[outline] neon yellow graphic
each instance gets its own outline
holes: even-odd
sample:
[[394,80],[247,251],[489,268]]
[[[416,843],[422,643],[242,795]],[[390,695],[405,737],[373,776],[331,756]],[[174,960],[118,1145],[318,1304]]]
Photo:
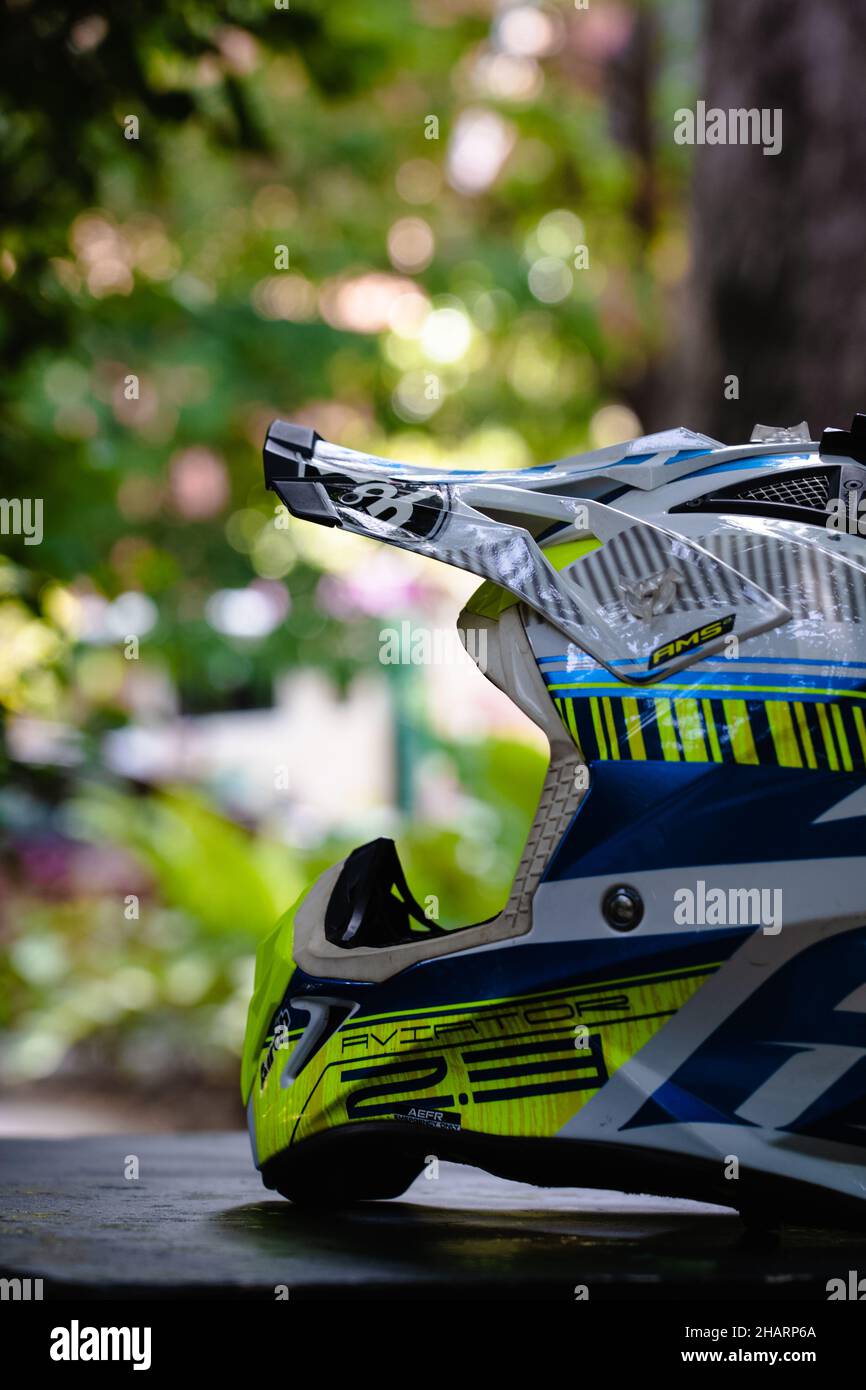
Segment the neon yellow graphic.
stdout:
[[[498,618],[503,612],[521,602],[520,598],[494,581],[485,581],[468,600],[464,611],[483,617]],[[601,546],[601,542],[593,538],[557,543],[542,549],[543,555],[555,570],[559,571]]]
[[797,741],[790,709],[787,702],[779,701],[768,701],[766,707],[775,749],[778,761],[781,766],[800,768],[803,764]]
[[725,700],[723,703],[726,720],[737,763],[758,765],[759,760],[755,745],[745,700]]
[[516,998],[477,1001],[460,1006],[417,1009],[349,1019],[312,1056],[288,1086],[282,1078],[303,1029],[290,1033],[283,1048],[271,1049],[264,1038],[252,1091],[259,1163],[327,1128],[373,1122],[409,1122],[413,1112],[437,1111],[463,1130],[510,1136],[552,1136],[691,998],[718,965],[708,965],[642,978],[580,986]]

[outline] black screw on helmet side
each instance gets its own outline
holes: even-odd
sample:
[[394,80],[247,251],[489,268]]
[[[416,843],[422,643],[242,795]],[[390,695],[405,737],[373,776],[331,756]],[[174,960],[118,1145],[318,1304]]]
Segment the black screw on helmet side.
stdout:
[[607,891],[602,902],[602,911],[608,925],[618,931],[630,931],[637,927],[642,919],[644,911],[643,901],[637,890],[627,885],[615,885]]

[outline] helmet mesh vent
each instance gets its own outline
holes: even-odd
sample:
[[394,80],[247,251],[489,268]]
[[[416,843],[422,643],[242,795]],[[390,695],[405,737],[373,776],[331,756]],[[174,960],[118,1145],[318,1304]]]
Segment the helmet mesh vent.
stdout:
[[830,493],[828,475],[824,472],[815,472],[777,479],[765,484],[748,486],[734,494],[743,500],[761,501],[778,505],[795,506],[825,512]]
[[828,465],[816,468],[785,469],[765,478],[751,478],[690,499],[672,508],[671,512],[700,511],[765,516],[817,524],[826,524],[829,503],[839,495],[844,482],[846,488],[856,483],[859,495],[866,483],[865,471],[858,465],[842,466]]

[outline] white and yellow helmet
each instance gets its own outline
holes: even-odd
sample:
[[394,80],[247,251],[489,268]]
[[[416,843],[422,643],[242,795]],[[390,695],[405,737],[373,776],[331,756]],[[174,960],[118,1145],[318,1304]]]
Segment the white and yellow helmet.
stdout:
[[403,876],[392,841],[376,840],[325,872],[261,947],[244,1057],[243,1087],[255,1157],[266,1183],[297,1200],[335,1201],[400,1193],[432,1152],[517,1178],[695,1197],[786,1218],[862,1222],[866,1208],[866,546],[859,525],[866,482],[866,421],[858,416],[850,431],[826,431],[819,445],[804,428],[764,433],[734,448],[682,428],[517,473],[427,472],[335,446],[303,428],[276,421],[265,444],[266,481],[296,518],[360,533],[468,569],[483,579],[459,626],[484,629],[485,672],[550,739],[550,766],[508,901],[496,918],[447,931],[426,920]]

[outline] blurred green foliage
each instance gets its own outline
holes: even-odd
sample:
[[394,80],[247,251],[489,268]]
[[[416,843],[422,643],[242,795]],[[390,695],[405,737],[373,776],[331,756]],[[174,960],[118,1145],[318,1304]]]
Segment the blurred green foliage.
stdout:
[[[69,809],[70,829],[85,842],[122,847],[145,873],[135,893],[80,892],[57,903],[31,890],[15,896],[15,930],[8,950],[0,959],[0,1028],[14,1029],[4,1060],[4,1073],[11,1080],[50,1073],[71,1050],[96,1035],[100,1045],[90,1064],[138,1078],[163,1070],[204,1069],[218,1073],[239,1054],[252,982],[252,960],[257,943],[316,876],[355,846],[330,839],[312,851],[288,854],[284,846],[247,832],[209,807],[199,795],[184,788],[135,797],[116,788],[94,783],[85,787]],[[452,927],[486,919],[501,907],[525,837],[527,817],[541,786],[545,760],[530,748],[491,739],[458,751],[464,777],[496,801],[497,814],[482,806],[460,831],[409,822],[397,838],[409,884],[422,903],[433,890],[441,905],[441,924]]]
[[[147,913],[127,924],[106,892],[50,895],[7,853],[5,930],[13,948],[3,974],[2,1021],[16,1023],[36,1075],[92,1031],[168,1037],[236,1045],[248,976],[238,964],[308,878],[346,845],[291,852],[236,825],[190,790],[132,791],[104,775],[100,737],[135,714],[120,636],[89,631],[108,605],[131,592],[147,603],[138,668],[164,683],[185,713],[267,705],[275,676],[295,667],[320,667],[341,684],[374,659],[376,614],[343,614],[320,600],[328,556],[302,529],[278,532],[258,459],[266,423],[277,414],[305,420],[340,442],[405,459],[478,466],[517,466],[625,435],[645,396],[664,331],[664,297],[687,263],[682,167],[670,141],[648,166],[647,142],[635,132],[653,109],[628,110],[615,139],[608,70],[653,13],[664,90],[683,84],[682,56],[657,5],[550,6],[546,47],[520,53],[485,0],[270,5],[246,0],[19,1],[4,8],[0,66],[0,177],[4,210],[0,256],[0,437],[4,496],[45,499],[43,544],[5,535],[0,563],[0,711],[49,719],[77,732],[78,762],[54,766],[5,761],[7,829],[26,806],[44,808],[28,830],[122,845],[146,871]],[[435,877],[453,925],[496,911],[512,875],[542,773],[537,754],[496,742],[445,748],[477,808],[468,830],[403,823],[398,839],[416,893]],[[213,593],[284,585],[291,601],[284,621],[255,639],[218,630],[207,614]],[[398,288],[411,295],[403,323],[389,312]],[[503,157],[487,176],[477,170],[499,144]],[[588,248],[588,266],[576,269],[575,243]],[[439,397],[420,390],[433,374]]]

